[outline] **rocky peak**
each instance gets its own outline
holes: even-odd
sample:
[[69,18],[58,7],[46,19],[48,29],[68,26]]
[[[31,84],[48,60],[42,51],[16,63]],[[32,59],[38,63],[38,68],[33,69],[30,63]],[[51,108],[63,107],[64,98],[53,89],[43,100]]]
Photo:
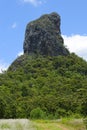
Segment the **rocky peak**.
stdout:
[[32,53],[36,54],[53,56],[64,55],[68,55],[69,53],[69,51],[64,47],[64,43],[63,39],[61,35],[60,26],[60,21],[61,23],[60,17],[57,13],[53,12],[54,13],[44,15],[42,16],[38,19],[27,24],[26,30],[25,33],[25,37],[23,49],[24,49],[24,53],[27,54],[25,53],[30,54],[34,54]]

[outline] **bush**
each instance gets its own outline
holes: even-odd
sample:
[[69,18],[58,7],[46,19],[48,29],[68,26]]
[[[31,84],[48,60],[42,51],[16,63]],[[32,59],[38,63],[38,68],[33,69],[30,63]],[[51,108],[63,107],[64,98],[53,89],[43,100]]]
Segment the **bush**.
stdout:
[[30,118],[33,119],[44,119],[45,117],[45,111],[44,113],[42,109],[38,107],[38,108],[33,109],[30,113]]
[[55,117],[53,114],[48,114],[47,118],[48,120],[52,120],[56,118]]
[[55,116],[55,118],[59,118],[64,117],[68,114],[67,113],[65,109],[60,108],[56,111]]

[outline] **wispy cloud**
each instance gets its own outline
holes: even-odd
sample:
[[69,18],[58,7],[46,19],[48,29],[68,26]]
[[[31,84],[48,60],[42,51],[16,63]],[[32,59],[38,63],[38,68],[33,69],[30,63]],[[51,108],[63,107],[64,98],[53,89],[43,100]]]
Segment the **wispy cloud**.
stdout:
[[40,0],[21,0],[25,3],[29,3],[33,5],[33,6],[37,6],[42,4],[43,2]]
[[11,27],[13,28],[11,29],[15,29],[17,27],[17,23],[15,22],[14,22]]
[[78,56],[82,57],[87,60],[87,35],[82,35],[84,36],[79,35],[75,35],[69,36],[63,35],[65,45],[66,45],[71,52],[75,52]]

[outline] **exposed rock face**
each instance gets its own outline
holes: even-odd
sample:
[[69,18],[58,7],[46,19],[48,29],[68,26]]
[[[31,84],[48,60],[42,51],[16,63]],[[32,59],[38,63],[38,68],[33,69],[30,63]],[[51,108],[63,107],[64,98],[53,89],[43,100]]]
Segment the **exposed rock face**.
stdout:
[[55,56],[62,55],[68,55],[69,53],[69,52],[64,46],[63,37],[62,39],[60,28],[60,16],[56,13],[52,13],[48,15],[44,15],[40,17],[40,18],[35,21],[30,22],[27,26],[26,28],[24,44],[23,49],[24,49],[24,53],[31,54],[33,53],[43,55]]

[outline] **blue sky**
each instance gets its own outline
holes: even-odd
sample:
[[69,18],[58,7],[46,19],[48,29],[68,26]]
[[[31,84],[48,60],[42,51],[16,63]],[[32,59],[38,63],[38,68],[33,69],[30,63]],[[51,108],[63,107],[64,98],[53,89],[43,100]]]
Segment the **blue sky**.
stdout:
[[41,15],[46,14],[53,12],[57,12],[61,17],[61,32],[64,38],[65,43],[71,52],[74,52],[80,56],[87,60],[87,12],[87,0],[0,0],[0,72],[2,68],[3,69],[4,69],[12,63],[23,50],[23,45],[25,30],[27,23],[40,17]]

